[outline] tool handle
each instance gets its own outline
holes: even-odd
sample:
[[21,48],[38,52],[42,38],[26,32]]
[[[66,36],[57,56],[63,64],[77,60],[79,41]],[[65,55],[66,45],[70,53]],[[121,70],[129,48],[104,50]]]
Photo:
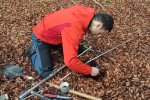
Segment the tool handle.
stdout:
[[43,95],[49,98],[56,98],[57,96],[58,95],[50,94],[45,94]]
[[54,98],[66,100],[71,100],[73,98],[68,96],[63,96],[51,94],[45,94],[43,95],[49,98]]

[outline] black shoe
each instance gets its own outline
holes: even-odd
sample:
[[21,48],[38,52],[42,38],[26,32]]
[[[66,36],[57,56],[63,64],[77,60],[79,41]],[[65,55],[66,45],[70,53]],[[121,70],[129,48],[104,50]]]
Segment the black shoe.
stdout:
[[39,76],[42,78],[43,79],[49,76],[52,72],[50,71],[46,71],[44,72]]

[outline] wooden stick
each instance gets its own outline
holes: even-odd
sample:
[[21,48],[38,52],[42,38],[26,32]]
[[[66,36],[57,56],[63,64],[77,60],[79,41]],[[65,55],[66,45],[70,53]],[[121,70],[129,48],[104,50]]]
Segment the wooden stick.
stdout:
[[[73,90],[69,90],[69,94],[70,93],[83,97],[87,99],[94,100],[103,100],[100,98],[94,97],[90,95],[83,93]],[[61,88],[57,85],[52,83],[48,83],[48,85],[54,87],[58,89],[59,89]]]
[[100,4],[97,0],[93,0],[95,3],[101,7],[103,11],[106,11],[102,4]]

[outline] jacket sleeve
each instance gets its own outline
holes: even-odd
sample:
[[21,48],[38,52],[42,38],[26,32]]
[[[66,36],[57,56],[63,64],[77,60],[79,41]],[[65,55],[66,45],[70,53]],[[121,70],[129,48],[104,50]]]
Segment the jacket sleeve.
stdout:
[[63,31],[62,36],[63,51],[64,55],[64,62],[67,67],[72,70],[79,73],[86,75],[90,74],[92,69],[89,65],[85,64],[82,62],[77,58],[78,54],[78,50],[80,41],[82,38],[83,34],[75,29],[74,29],[70,28],[72,29],[67,29]]

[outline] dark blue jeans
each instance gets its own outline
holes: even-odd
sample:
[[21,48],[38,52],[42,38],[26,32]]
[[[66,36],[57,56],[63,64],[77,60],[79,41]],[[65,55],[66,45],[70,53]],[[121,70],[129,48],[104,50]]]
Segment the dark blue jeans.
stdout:
[[35,51],[33,52],[32,53],[29,57],[30,60],[32,64],[40,76],[43,78],[47,77],[53,70],[53,65],[54,67],[53,63],[53,59],[51,53],[52,46],[49,44],[45,43],[42,41],[36,38],[37,37],[33,34],[35,33],[32,33],[32,45],[31,45],[33,49],[31,49]]

